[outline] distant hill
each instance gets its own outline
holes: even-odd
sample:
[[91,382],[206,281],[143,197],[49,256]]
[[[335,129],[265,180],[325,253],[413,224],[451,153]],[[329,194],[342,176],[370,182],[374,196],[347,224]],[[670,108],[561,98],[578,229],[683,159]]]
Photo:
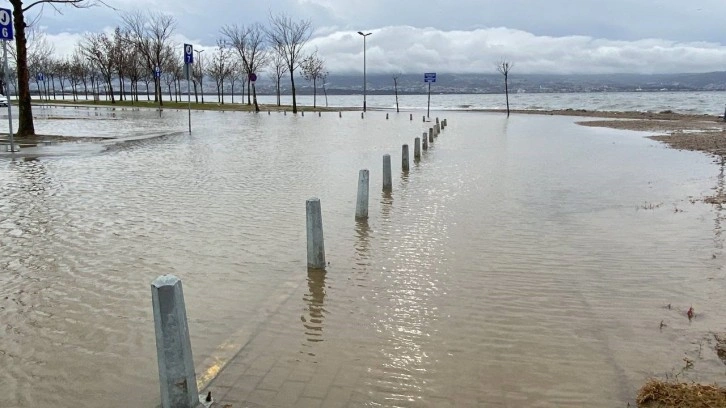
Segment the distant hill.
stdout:
[[[513,70],[509,78],[509,88],[511,93],[522,92],[534,93],[543,92],[594,92],[655,91],[726,91],[726,71],[719,72],[645,75],[641,74],[571,75],[518,74]],[[432,92],[439,93],[504,93],[503,76],[496,74],[469,74],[437,73],[437,83],[432,84]],[[326,86],[328,94],[362,94],[362,74],[349,75],[329,75]],[[398,80],[398,90],[400,94],[427,93],[427,86],[423,81],[423,74],[401,74]],[[392,75],[368,74],[367,93],[372,94],[393,94],[394,86]],[[301,94],[312,93],[312,84],[300,78],[296,78],[296,87]],[[259,93],[275,93],[271,81],[260,80],[257,87]],[[289,89],[289,79],[282,82],[284,91]],[[318,84],[319,92],[322,92],[322,86]]]

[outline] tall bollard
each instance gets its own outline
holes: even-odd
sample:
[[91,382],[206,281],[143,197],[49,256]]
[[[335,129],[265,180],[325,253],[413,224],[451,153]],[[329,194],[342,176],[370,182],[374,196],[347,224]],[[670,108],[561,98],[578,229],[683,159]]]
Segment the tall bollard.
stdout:
[[359,220],[368,218],[369,185],[369,172],[366,168],[359,171],[358,187],[355,218]]
[[383,157],[383,192],[392,192],[392,179],[391,162],[391,158],[389,154],[385,154]]
[[192,408],[197,406],[199,399],[188,328],[181,280],[173,275],[163,275],[154,280],[151,285],[153,313],[154,318],[161,397],[161,408]]
[[429,128],[429,143],[433,143],[434,141],[434,132],[433,128]]
[[414,155],[414,159],[415,161],[419,161],[421,157],[421,138],[417,137],[416,139],[415,137]]
[[425,132],[424,131],[422,136],[423,144],[423,150],[428,150],[428,142],[427,133]]
[[409,146],[405,143],[402,147],[402,169],[405,173],[409,171]]
[[307,241],[307,260],[308,268],[323,269],[326,267],[325,258],[323,230],[320,199],[316,198],[311,198],[306,201],[306,219]]

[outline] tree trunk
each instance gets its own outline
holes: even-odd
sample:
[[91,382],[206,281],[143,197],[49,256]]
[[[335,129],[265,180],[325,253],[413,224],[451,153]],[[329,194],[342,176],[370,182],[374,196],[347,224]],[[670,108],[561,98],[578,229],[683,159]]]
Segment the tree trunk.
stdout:
[[256,90],[255,84],[253,82],[252,85],[253,99],[255,108],[255,112],[259,112],[260,110],[257,99]]
[[51,80],[52,89],[53,99],[56,100],[57,100],[55,85],[55,76],[53,75],[50,76]]
[[108,91],[106,92],[110,93],[110,97],[112,105],[113,104],[115,104],[115,100],[114,93],[112,86],[112,78],[109,76],[107,79]]
[[290,69],[291,86],[292,98],[292,110],[293,114],[297,114],[296,94],[294,82],[294,76],[293,69]]
[[314,108],[316,108],[316,88],[317,90],[316,83],[316,79],[317,78],[313,77],[314,91]]
[[13,13],[15,34],[17,58],[18,91],[18,121],[19,119],[17,134],[19,136],[35,136],[30,94],[29,77],[29,73],[27,65],[27,42],[25,32],[25,24],[21,0],[11,0],[13,7]]
[[199,103],[197,87],[197,85],[196,81],[193,81],[194,90],[195,98],[195,103]]
[[[253,85],[249,79],[248,77],[247,82],[247,104],[250,105],[251,103],[250,98],[251,94],[250,89]],[[244,88],[244,81],[243,83],[243,90]],[[243,95],[243,99],[244,101],[244,97]]]
[[398,95],[397,88],[397,80],[394,79],[395,96],[396,100],[396,105],[397,113],[400,112],[399,109]]
[[280,89],[281,76],[278,76],[277,81],[276,93],[277,99],[277,106],[280,106],[281,104],[281,87]]
[[505,75],[505,90],[506,100],[507,116],[511,115],[510,114],[510,111],[508,95],[508,77],[509,76]]

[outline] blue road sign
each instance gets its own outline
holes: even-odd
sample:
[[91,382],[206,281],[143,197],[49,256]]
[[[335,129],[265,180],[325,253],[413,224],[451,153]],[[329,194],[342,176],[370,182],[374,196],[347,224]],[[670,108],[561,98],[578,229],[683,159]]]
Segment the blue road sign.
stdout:
[[185,64],[193,64],[194,61],[193,54],[194,56],[193,47],[191,44],[184,44],[184,60]]
[[37,73],[36,77],[37,81],[44,81],[44,74],[42,73]]
[[424,76],[424,82],[436,82],[436,73],[425,73]]
[[14,36],[12,21],[12,10],[0,8],[0,40],[13,40]]
[[154,68],[154,77],[156,78],[160,78],[161,74],[161,70],[158,66]]

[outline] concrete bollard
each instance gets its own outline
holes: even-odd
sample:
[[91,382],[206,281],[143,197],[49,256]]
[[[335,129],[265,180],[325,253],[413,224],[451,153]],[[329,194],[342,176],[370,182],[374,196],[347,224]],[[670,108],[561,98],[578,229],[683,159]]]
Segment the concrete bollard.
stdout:
[[301,111],[301,116],[304,117],[304,111]]
[[368,218],[369,185],[369,172],[366,168],[359,171],[358,187],[355,218],[359,220]]
[[438,126],[439,122],[439,118],[437,116],[435,119],[435,122]]
[[286,109],[284,112],[284,116],[286,116]]
[[402,147],[402,169],[405,173],[409,171],[409,146],[405,143]]
[[411,113],[410,115],[410,121],[414,120],[413,119],[413,115]]
[[433,128],[429,128],[428,137],[429,135],[429,142],[432,143],[434,142],[434,130]]
[[416,139],[415,137],[414,155],[414,159],[415,161],[419,161],[421,157],[421,138],[417,137]]
[[438,124],[437,123],[434,127],[434,136],[437,138],[440,133],[440,125]]
[[386,120],[390,119],[389,118],[389,114],[387,112],[386,116]]
[[307,242],[307,262],[308,268],[324,269],[326,265],[325,258],[323,230],[321,210],[321,204],[319,198],[311,198],[306,201],[306,220]]
[[423,144],[423,150],[428,150],[428,142],[427,133],[425,132],[424,131],[422,136]]
[[426,116],[423,116],[423,122],[426,122]]
[[385,154],[383,157],[383,192],[392,192],[392,181],[391,162],[391,158],[389,154]]
[[199,402],[199,398],[190,341],[181,279],[173,275],[163,275],[154,280],[151,285],[153,313],[154,318],[161,397],[161,407],[168,408],[195,408]]
[[342,118],[342,113],[343,112],[339,111],[339,118]]
[[318,112],[318,116],[321,117],[321,112]]
[[268,116],[272,114],[271,113],[268,109]]

